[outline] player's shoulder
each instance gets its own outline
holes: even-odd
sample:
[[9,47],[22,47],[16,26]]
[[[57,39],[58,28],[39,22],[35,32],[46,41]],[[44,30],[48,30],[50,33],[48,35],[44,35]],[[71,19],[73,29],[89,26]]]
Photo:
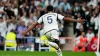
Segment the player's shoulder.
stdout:
[[57,16],[57,13],[47,13],[43,15],[43,17],[51,15]]
[[54,13],[52,14],[57,15],[59,13]]

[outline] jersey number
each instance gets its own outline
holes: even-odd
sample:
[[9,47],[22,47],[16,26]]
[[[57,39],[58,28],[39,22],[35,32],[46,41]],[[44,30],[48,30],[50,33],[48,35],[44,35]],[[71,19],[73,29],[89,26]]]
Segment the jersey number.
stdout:
[[52,16],[48,16],[47,19],[48,23],[51,24],[52,22]]

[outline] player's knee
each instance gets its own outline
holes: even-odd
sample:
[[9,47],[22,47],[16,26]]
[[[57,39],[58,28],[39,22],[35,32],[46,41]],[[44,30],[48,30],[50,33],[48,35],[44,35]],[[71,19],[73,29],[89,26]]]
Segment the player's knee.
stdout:
[[55,39],[52,41],[59,45],[59,40],[57,39]]

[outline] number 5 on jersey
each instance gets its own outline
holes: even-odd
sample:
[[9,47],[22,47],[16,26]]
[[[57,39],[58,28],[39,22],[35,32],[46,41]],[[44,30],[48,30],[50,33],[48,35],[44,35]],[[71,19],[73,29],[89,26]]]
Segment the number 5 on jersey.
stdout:
[[51,24],[52,22],[52,16],[48,16],[47,19],[48,23]]

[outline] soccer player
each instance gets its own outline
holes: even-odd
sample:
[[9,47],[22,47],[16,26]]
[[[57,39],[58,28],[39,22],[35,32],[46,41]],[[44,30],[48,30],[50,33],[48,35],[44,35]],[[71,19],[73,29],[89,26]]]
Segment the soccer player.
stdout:
[[59,39],[58,29],[58,25],[57,20],[64,21],[62,20],[68,21],[77,22],[84,23],[85,20],[80,19],[82,20],[77,20],[72,18],[63,16],[64,15],[58,14],[53,12],[53,6],[49,5],[49,7],[48,5],[46,9],[48,13],[41,16],[35,24],[33,23],[27,30],[22,32],[23,36],[24,35],[34,28],[38,25],[42,23],[44,24],[44,30],[43,28],[44,34],[48,39],[48,44],[52,47],[53,47],[58,51],[56,51],[58,55],[58,56],[62,56],[62,54],[61,50],[58,45]]

